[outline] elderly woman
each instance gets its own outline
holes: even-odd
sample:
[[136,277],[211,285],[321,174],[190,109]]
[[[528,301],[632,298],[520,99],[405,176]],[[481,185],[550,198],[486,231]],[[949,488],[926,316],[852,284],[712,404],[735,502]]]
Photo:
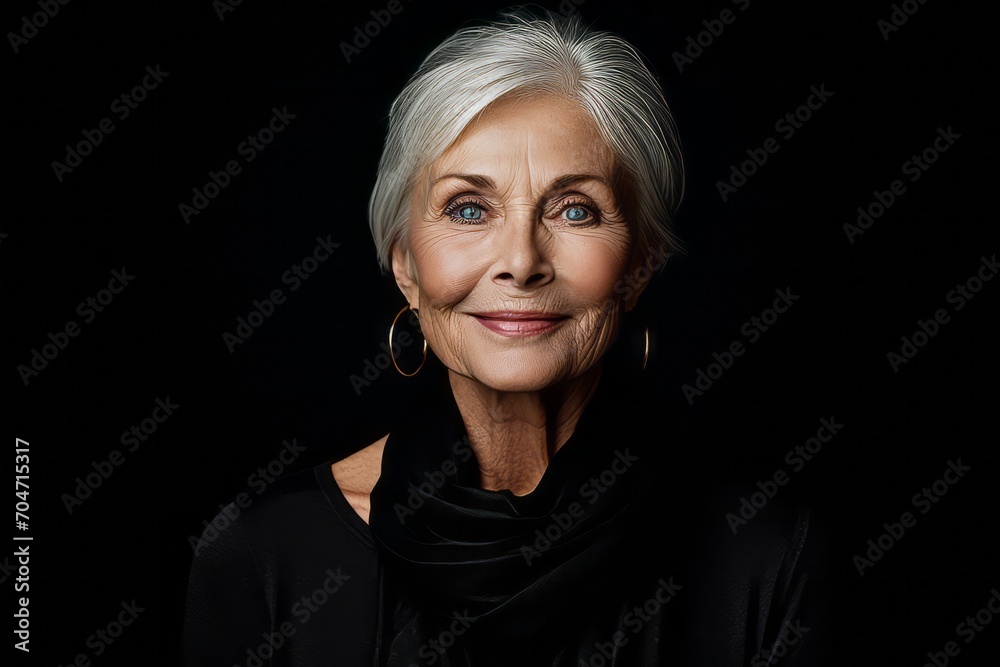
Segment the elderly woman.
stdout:
[[675,244],[668,223],[682,187],[681,163],[673,123],[660,87],[633,48],[616,35],[588,30],[578,19],[516,13],[486,25],[461,29],[430,54],[391,107],[388,135],[370,205],[370,223],[381,264],[391,272],[425,341],[422,362],[397,369],[423,383],[417,400],[394,413],[385,436],[344,459],[275,482],[236,519],[196,553],[188,594],[185,648],[191,665],[555,665],[764,664],[793,654],[802,568],[797,564],[805,533],[804,519],[783,524],[736,568],[696,547],[697,526],[683,519],[678,500],[665,509],[647,494],[658,450],[669,443],[667,424],[642,406],[641,374],[649,351],[648,332],[639,348],[628,349],[621,327],[654,269]]

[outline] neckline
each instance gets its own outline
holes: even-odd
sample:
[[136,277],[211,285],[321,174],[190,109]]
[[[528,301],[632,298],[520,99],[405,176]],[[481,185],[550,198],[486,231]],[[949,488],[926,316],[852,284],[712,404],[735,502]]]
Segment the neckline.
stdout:
[[330,505],[351,533],[368,548],[375,550],[374,540],[369,525],[358,515],[350,504],[333,475],[332,466],[335,460],[329,460],[319,465],[314,468],[316,478],[319,485]]

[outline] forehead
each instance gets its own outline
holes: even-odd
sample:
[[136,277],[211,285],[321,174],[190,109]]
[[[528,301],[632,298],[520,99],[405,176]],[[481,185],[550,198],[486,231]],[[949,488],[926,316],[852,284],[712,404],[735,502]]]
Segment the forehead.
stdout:
[[564,173],[596,173],[610,177],[614,162],[613,155],[590,115],[576,102],[567,98],[553,95],[538,95],[530,98],[504,97],[494,102],[466,127],[449,149],[431,167],[431,177],[460,171],[484,174],[501,174],[517,165],[529,163],[532,172],[547,179]]

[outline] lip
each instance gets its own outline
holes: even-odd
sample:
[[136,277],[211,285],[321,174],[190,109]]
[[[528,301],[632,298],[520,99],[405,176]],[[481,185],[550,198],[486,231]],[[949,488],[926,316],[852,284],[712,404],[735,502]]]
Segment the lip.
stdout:
[[559,327],[568,317],[564,315],[539,311],[496,311],[492,312],[470,313],[482,325],[494,332],[507,337],[520,337],[538,335],[551,331]]

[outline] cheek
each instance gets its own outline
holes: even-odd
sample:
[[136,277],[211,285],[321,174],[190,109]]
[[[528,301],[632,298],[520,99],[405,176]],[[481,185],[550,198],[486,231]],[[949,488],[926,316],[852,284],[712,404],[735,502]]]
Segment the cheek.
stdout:
[[484,253],[460,233],[445,230],[431,232],[427,230],[416,231],[412,238],[412,246],[422,301],[431,308],[442,309],[457,304],[475,288],[483,274],[482,260]]
[[579,300],[588,304],[603,305],[610,299],[618,299],[615,289],[625,275],[628,259],[628,244],[617,239],[590,239],[586,242],[573,244],[574,247],[568,247],[561,264],[561,274],[565,281]]

